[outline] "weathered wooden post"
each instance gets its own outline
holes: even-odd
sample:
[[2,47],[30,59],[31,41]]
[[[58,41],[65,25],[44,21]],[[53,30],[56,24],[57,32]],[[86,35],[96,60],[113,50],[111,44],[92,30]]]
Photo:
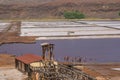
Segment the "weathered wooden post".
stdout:
[[42,54],[43,60],[53,60],[54,56],[53,54],[54,44],[44,43],[41,44],[42,48]]

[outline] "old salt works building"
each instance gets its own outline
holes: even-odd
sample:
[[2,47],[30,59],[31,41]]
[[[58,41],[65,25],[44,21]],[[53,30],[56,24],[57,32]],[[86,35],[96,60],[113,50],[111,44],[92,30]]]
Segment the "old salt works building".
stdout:
[[15,60],[15,67],[19,70],[29,75],[30,71],[31,72],[30,68],[30,64],[34,62],[42,61],[42,57],[34,54],[24,54],[24,55],[16,57]]

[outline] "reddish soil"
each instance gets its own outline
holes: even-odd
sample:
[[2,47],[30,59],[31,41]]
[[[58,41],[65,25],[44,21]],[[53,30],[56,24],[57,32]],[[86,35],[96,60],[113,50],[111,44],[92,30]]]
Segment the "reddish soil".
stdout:
[[110,63],[112,64],[100,64],[96,65],[86,66],[83,68],[83,71],[92,76],[98,78],[102,78],[97,80],[120,80],[120,74],[119,76],[120,72],[120,71],[114,70],[111,68],[120,68],[120,63],[112,63],[114,64]]
[[7,54],[0,53],[0,67],[14,67],[15,61],[14,63],[15,59],[14,61],[15,57],[16,56]]

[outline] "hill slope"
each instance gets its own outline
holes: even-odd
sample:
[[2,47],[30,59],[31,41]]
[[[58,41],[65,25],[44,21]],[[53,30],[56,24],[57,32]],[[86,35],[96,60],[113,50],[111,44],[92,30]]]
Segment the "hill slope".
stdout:
[[0,4],[26,4],[27,5],[39,3],[37,4],[41,3],[44,3],[52,1],[56,1],[54,0],[0,0]]
[[63,15],[64,11],[79,11],[85,14],[87,16],[85,17],[100,18],[117,18],[119,17],[118,13],[120,10],[120,0],[108,0],[110,1],[106,0],[102,1],[104,0],[1,0],[0,3],[0,17],[1,19],[16,18],[57,18],[55,17],[59,18],[63,18]]

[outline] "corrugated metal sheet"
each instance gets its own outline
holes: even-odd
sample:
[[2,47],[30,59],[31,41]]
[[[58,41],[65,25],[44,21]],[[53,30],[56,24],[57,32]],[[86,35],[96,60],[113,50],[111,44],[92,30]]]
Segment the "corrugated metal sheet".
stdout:
[[30,64],[30,63],[42,60],[42,57],[34,54],[24,54],[24,55],[16,57],[16,59],[26,64]]

